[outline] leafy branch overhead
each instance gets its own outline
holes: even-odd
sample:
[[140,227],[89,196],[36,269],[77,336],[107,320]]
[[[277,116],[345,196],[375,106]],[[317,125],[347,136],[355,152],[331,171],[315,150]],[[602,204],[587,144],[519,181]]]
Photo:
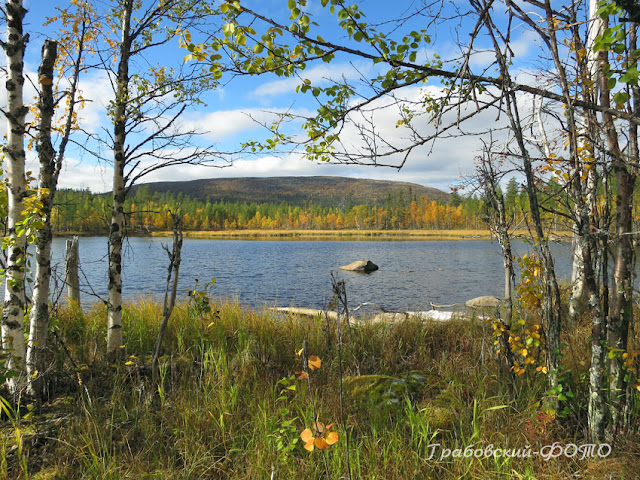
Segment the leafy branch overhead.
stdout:
[[[448,29],[446,15],[436,6],[415,7],[399,19],[373,23],[357,5],[349,6],[339,0],[322,0],[322,13],[332,18],[324,23],[333,24],[346,35],[337,40],[325,39],[327,26],[318,24],[306,1],[288,0],[289,19],[277,19],[237,1],[222,3],[216,13],[225,18],[222,34],[198,43],[189,31],[183,31],[181,43],[190,52],[186,58],[209,64],[215,78],[221,78],[225,72],[234,75],[270,75],[300,79],[296,92],[310,95],[318,104],[313,116],[289,110],[266,127],[273,133],[268,140],[247,142],[247,146],[254,151],[275,150],[287,144],[302,147],[307,157],[314,160],[383,165],[401,167],[412,152],[440,137],[458,135],[457,131],[466,120],[483,111],[503,109],[499,91],[506,86],[512,91],[530,94],[559,103],[567,100],[561,93],[548,85],[523,82],[502,75],[497,60],[489,65],[476,60],[486,51],[480,40],[485,16],[493,4],[458,12],[460,16],[471,15],[468,44],[459,46],[463,53],[458,57],[443,59],[433,41],[440,27]],[[349,79],[346,75],[314,80],[304,72],[311,65],[349,61]],[[574,106],[604,113],[639,124],[640,120],[625,110],[604,105],[576,96],[570,100]],[[404,139],[393,142],[376,123],[376,116],[381,110],[392,111]],[[622,31],[619,25],[610,32],[606,31],[598,40],[603,49],[618,41]],[[630,64],[618,77],[620,82],[635,82],[638,70]],[[516,55],[508,45],[511,37],[509,32],[504,39],[505,58],[511,65]],[[290,123],[302,126],[304,137],[285,128]],[[356,133],[357,140],[348,143],[342,134],[348,130]],[[602,13],[620,12],[620,8],[607,4]],[[562,26],[565,17],[558,13],[557,28]],[[366,63],[364,69],[353,63],[359,61]],[[422,22],[427,28],[410,28]],[[619,92],[616,100],[623,100],[624,92]]]

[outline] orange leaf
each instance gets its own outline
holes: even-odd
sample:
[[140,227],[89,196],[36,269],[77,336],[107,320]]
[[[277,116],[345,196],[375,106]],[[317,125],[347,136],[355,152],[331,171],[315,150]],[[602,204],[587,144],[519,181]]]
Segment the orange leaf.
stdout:
[[310,355],[308,359],[308,366],[310,370],[316,370],[320,368],[321,366],[321,359],[314,355]]
[[309,377],[307,373],[303,371],[295,371],[294,373],[295,375],[298,380],[303,380],[308,378]]
[[328,442],[322,437],[316,437],[314,441],[315,446],[320,449],[323,450],[327,448],[328,446]]
[[329,432],[326,437],[326,441],[328,445],[331,445],[339,441],[339,436],[337,432]]
[[306,443],[308,443],[310,440],[312,443],[314,436],[312,432],[311,429],[307,428],[300,434],[300,438]]
[[314,449],[314,440],[312,437],[312,439],[305,443],[304,448],[309,451],[313,451]]

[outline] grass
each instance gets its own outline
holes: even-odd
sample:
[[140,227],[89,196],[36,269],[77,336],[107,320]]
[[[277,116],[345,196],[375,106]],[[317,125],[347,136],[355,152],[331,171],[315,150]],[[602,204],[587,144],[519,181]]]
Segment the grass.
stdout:
[[[60,310],[53,326],[77,367],[75,371],[63,349],[57,348],[48,399],[29,414],[25,408],[3,422],[0,437],[0,478],[67,479],[257,479],[326,478],[346,478],[345,433],[350,432],[350,468],[353,479],[426,479],[435,478],[508,479],[605,478],[634,478],[640,466],[637,432],[620,442],[607,459],[554,458],[546,462],[542,457],[510,458],[441,457],[443,449],[485,448],[536,448],[556,442],[584,444],[580,421],[571,416],[548,423],[539,407],[545,388],[545,377],[531,370],[518,378],[513,392],[508,389],[492,351],[491,329],[482,321],[421,322],[412,320],[396,324],[364,324],[344,333],[343,366],[345,373],[345,418],[340,421],[339,370],[335,329],[320,318],[277,317],[227,301],[213,302],[209,311],[184,304],[177,305],[167,331],[159,385],[151,384],[149,364],[161,314],[160,306],[143,298],[124,307],[125,365],[110,365],[102,357],[106,315],[103,308]],[[336,422],[340,440],[325,451],[304,451],[298,435],[314,421],[312,399],[321,422]],[[577,367],[575,379],[586,373],[587,323],[576,327],[567,342]],[[302,368],[294,353],[306,342],[308,353],[322,358],[322,368],[310,373],[309,384],[291,377]],[[574,387],[580,401],[586,401],[585,385],[578,383]],[[359,380],[373,382],[358,390]],[[420,381],[409,381],[411,371]]]

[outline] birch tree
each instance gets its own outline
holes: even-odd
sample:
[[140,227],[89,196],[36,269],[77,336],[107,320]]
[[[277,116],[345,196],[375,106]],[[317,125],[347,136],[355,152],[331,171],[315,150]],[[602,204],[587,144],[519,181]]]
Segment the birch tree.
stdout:
[[491,213],[487,221],[489,228],[501,247],[505,275],[504,284],[505,317],[502,323],[505,329],[500,337],[501,347],[507,361],[507,365],[510,370],[509,375],[510,380],[513,381],[513,369],[514,362],[512,349],[509,340],[509,332],[511,328],[513,317],[515,274],[513,262],[514,257],[511,245],[511,236],[510,231],[512,224],[507,214],[504,197],[500,188],[499,183],[504,173],[498,172],[494,164],[492,147],[489,143],[481,156],[476,158],[478,174],[478,179],[483,189]]
[[51,189],[55,190],[54,181],[56,176],[55,161],[55,151],[51,142],[51,129],[54,106],[53,84],[54,66],[57,56],[57,42],[46,40],[42,49],[42,59],[38,73],[39,84],[41,89],[39,97],[38,108],[40,115],[37,137],[37,149],[40,165],[39,179],[40,183],[39,198],[42,203],[42,215],[47,218],[48,228],[43,223],[37,235],[36,250],[36,279],[32,296],[34,304],[31,311],[31,317],[26,357],[27,372],[32,391],[40,393],[42,373],[45,369],[44,354],[48,330],[48,319],[50,263],[52,232],[49,218],[51,210]]
[[[4,112],[7,122],[7,139],[4,148],[8,202],[8,216],[7,259],[5,273],[5,295],[2,313],[2,348],[11,355],[6,367],[10,370],[22,372],[24,368],[25,349],[23,319],[25,312],[25,260],[26,238],[20,230],[23,219],[22,215],[26,193],[25,164],[25,118],[28,110],[23,101],[24,71],[23,61],[28,35],[23,33],[23,21],[26,11],[21,0],[11,0],[6,2],[3,11],[6,23],[7,39],[1,43],[5,53],[7,66],[6,79],[7,107]],[[10,390],[15,391],[21,381],[21,377],[14,377],[9,382]]]
[[118,39],[106,38],[105,42],[113,49],[102,55],[115,57],[115,64],[104,62],[115,92],[108,111],[114,130],[103,140],[113,153],[112,203],[109,239],[107,353],[110,358],[117,358],[123,344],[122,323],[122,249],[126,226],[124,204],[127,193],[136,181],[157,169],[175,165],[196,164],[211,164],[225,156],[209,147],[199,147],[194,144],[195,131],[182,129],[178,121],[189,105],[197,103],[199,93],[204,89],[214,88],[218,78],[202,74],[198,69],[180,65],[175,70],[158,63],[145,71],[138,68],[135,60],[150,60],[152,51],[166,45],[174,39],[177,30],[202,22],[201,1],[175,0],[159,2],[137,2],[133,0],[116,1],[107,21],[112,31],[120,34]]
[[[49,324],[49,312],[51,269],[51,252],[52,232],[51,215],[60,174],[72,133],[79,128],[76,122],[78,111],[83,105],[79,89],[80,76],[83,70],[85,51],[93,51],[96,32],[90,28],[92,9],[88,3],[74,0],[64,9],[59,9],[57,16],[49,19],[47,23],[60,22],[60,28],[56,33],[57,41],[46,40],[43,48],[41,65],[38,74],[40,88],[39,101],[35,112],[36,130],[36,147],[39,163],[37,198],[41,206],[39,227],[35,232],[35,269],[26,358],[28,376],[32,393],[42,394],[43,378],[47,368],[46,356]],[[58,135],[56,141],[52,137],[54,132]],[[59,117],[54,120],[57,111]],[[57,72],[58,82],[54,77]]]

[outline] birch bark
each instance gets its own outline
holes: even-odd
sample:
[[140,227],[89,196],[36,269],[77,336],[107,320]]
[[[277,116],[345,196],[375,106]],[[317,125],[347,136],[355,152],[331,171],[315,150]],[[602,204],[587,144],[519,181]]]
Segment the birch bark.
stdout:
[[51,251],[52,231],[49,219],[52,208],[52,196],[55,190],[56,176],[55,160],[56,154],[51,141],[52,118],[54,111],[53,80],[53,70],[57,55],[57,42],[46,40],[42,49],[42,59],[38,74],[40,89],[38,108],[40,115],[36,148],[38,153],[40,166],[39,173],[39,198],[42,203],[41,216],[46,219],[36,236],[36,270],[30,318],[30,325],[26,356],[27,375],[30,380],[30,390],[37,395],[42,393],[42,376],[46,368],[45,356],[49,319],[49,281],[51,273]]
[[[7,97],[7,110],[5,114],[7,121],[7,138],[5,152],[8,205],[8,227],[9,245],[7,249],[7,260],[5,282],[5,296],[2,314],[2,348],[11,354],[7,367],[12,370],[22,373],[24,369],[25,348],[23,323],[25,303],[25,259],[26,237],[18,232],[24,208],[24,199],[26,195],[24,138],[25,140],[25,118],[28,110],[23,103],[24,67],[23,61],[28,35],[23,33],[23,20],[26,13],[22,0],[9,0],[5,6],[5,11],[7,34],[7,41],[1,43],[6,55],[7,73],[6,87]],[[9,390],[15,392],[21,381],[20,376],[9,380]]]
[[129,91],[129,63],[131,52],[131,19],[133,7],[133,0],[125,0],[122,4],[122,12],[120,56],[117,70],[115,107],[114,112],[114,167],[112,193],[112,207],[109,242],[108,293],[107,355],[114,360],[119,357],[120,347],[123,343],[122,325],[122,249],[124,234],[124,205],[126,194],[125,174],[126,154],[125,150],[126,134],[126,119]]

